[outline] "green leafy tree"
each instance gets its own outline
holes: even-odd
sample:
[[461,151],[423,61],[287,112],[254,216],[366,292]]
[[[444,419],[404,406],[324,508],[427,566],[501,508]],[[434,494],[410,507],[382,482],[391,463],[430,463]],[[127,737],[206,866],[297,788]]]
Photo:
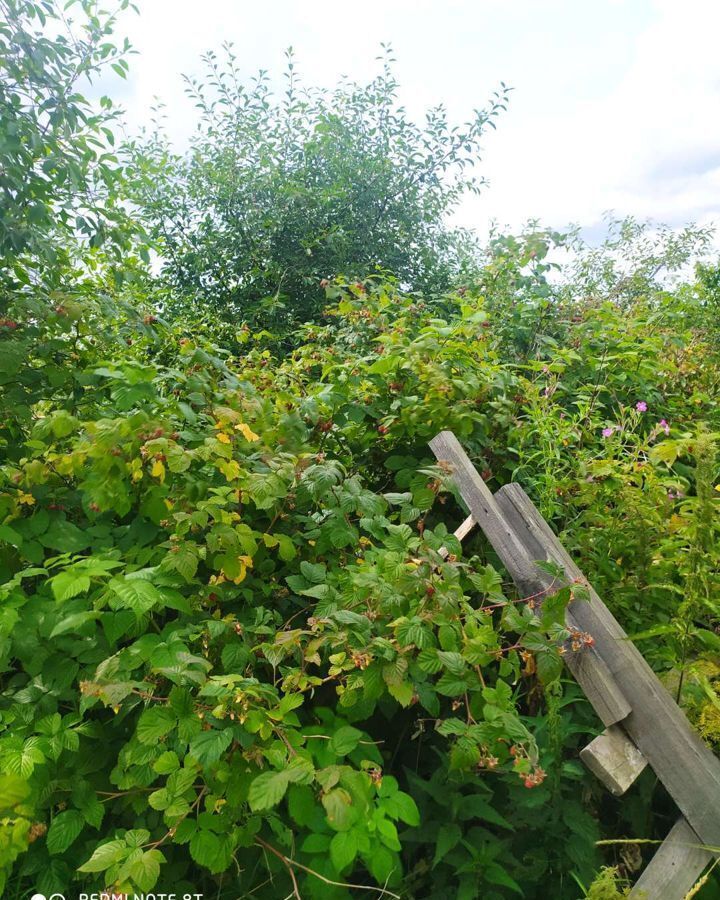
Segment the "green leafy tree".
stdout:
[[195,310],[210,307],[219,315],[286,327],[318,316],[324,299],[318,283],[339,273],[360,277],[380,266],[413,288],[433,291],[447,288],[464,252],[468,236],[447,226],[447,217],[466,190],[478,191],[481,181],[470,172],[479,158],[481,139],[506,104],[507,90],[503,87],[486,107],[461,126],[451,125],[443,106],[430,110],[423,125],[413,123],[398,102],[398,87],[387,53],[381,73],[367,85],[344,83],[332,91],[302,87],[289,54],[284,96],[274,97],[265,72],[249,84],[242,83],[233,49],[226,45],[223,58],[207,53],[205,79],[189,79],[187,90],[199,111],[199,123],[187,154],[176,155],[162,129],[129,148],[135,170],[134,199],[150,223],[164,261],[163,274],[172,292],[167,304]]
[[[0,5],[0,195],[0,268],[4,296],[0,302],[6,311],[15,294],[30,285],[57,288],[62,282],[64,269],[74,264],[85,248],[127,249],[129,238],[128,218],[117,195],[121,170],[112,151],[114,138],[112,128],[119,111],[106,96],[96,105],[81,94],[108,67],[126,77],[128,44],[117,47],[112,37],[117,15],[105,12],[96,0],[72,0],[63,6],[54,0],[1,0]],[[130,0],[120,0],[118,12],[130,6]]]

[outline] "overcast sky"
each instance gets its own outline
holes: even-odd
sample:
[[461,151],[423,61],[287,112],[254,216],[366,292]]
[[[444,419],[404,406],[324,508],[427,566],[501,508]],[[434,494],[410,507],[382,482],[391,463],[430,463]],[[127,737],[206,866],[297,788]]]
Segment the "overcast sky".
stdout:
[[243,71],[250,77],[262,67],[279,76],[284,66],[284,50],[292,44],[305,82],[333,86],[341,74],[363,81],[376,73],[381,41],[393,44],[404,104],[418,117],[426,107],[442,101],[458,121],[484,105],[501,80],[513,88],[510,107],[487,138],[482,172],[491,182],[480,197],[466,200],[460,212],[461,221],[484,232],[492,219],[516,228],[531,217],[558,229],[575,222],[595,234],[605,209],[673,224],[720,222],[720,0],[412,0],[365,0],[353,3],[330,0],[139,0],[141,14],[122,21],[138,54],[131,60],[131,76],[121,92],[131,129],[147,122],[155,96],[166,102],[172,132],[180,143],[192,127],[193,110],[184,96],[180,73],[200,73],[200,53],[232,40]]

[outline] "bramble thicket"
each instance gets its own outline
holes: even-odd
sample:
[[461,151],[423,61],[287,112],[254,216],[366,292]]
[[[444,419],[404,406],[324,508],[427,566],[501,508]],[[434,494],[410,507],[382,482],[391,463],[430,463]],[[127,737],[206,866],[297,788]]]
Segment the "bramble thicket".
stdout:
[[[446,222],[465,191],[480,188],[472,173],[483,137],[506,105],[504,87],[466,124],[455,127],[438,108],[419,127],[400,109],[390,56],[369,86],[343,82],[333,93],[304,88],[289,58],[287,90],[276,98],[265,79],[243,84],[232,49],[207,56],[207,78],[187,85],[199,107],[199,126],[186,153],[176,152],[161,127],[121,143],[116,105],[82,96],[108,66],[125,75],[129,48],[113,39],[118,22],[91,0],[61,6],[53,0],[1,0],[0,274],[0,893],[9,898],[87,891],[202,893],[206,898],[402,898],[620,897],[673,821],[673,807],[649,771],[621,802],[607,795],[580,763],[576,751],[603,727],[562,663],[593,637],[569,635],[563,622],[569,587],[538,603],[517,593],[481,535],[459,543],[451,534],[465,514],[426,444],[442,428],[454,431],[491,487],[520,481],[710,746],[720,747],[720,502],[717,442],[720,425],[720,277],[706,231],[611,221],[599,248],[534,224],[515,236],[495,233],[486,245]],[[713,875],[698,893],[709,900],[720,893]]]

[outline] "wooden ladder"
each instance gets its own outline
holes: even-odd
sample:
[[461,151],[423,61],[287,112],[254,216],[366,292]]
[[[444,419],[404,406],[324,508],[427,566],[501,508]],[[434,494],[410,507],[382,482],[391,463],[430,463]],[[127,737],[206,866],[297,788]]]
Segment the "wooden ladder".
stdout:
[[685,716],[561,544],[520,485],[511,483],[492,494],[452,432],[442,431],[429,443],[434,455],[453,482],[470,515],[454,533],[460,541],[476,526],[480,527],[520,591],[525,597],[548,589],[551,585],[564,586],[537,566],[536,561],[552,561],[564,571],[565,584],[580,583],[584,585],[590,599],[571,601],[566,612],[567,627],[591,634],[595,644],[564,658],[606,729],[580,752],[581,759],[615,796],[622,795],[649,764],[682,813],[633,888],[632,900],[682,900],[710,861],[720,852],[720,762],[691,727]]

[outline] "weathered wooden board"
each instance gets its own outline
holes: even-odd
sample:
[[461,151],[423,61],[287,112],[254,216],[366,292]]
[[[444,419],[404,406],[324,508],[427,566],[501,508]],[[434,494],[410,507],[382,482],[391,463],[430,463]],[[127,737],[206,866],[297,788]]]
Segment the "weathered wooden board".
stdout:
[[614,796],[622,796],[647,766],[647,760],[622,730],[621,726],[610,726],[586,746],[580,753],[580,757],[583,762],[610,791]]
[[[548,587],[553,580],[535,565],[535,560],[545,558],[541,547],[526,548],[521,535],[509,524],[504,513],[452,433],[442,432],[429,443],[437,458],[452,466],[452,477],[474,521],[481,527],[521,591],[528,596]],[[568,666],[605,726],[611,725],[624,719],[630,713],[630,707],[603,660],[593,648],[583,653],[568,655],[566,659]]]
[[[720,847],[720,762],[692,729],[681,711],[599,597],[589,585],[547,524],[519,485],[505,485],[494,498],[453,434],[443,431],[429,443],[441,466],[447,467],[472,516],[485,533],[496,552],[521,591],[529,595],[548,586],[548,576],[536,567],[533,560],[552,559],[562,567],[569,582],[580,581],[588,586],[590,601],[575,601],[569,609],[569,624],[591,634],[596,642],[591,652],[583,651],[574,657],[583,659],[595,675],[604,666],[616,695],[629,703],[629,712],[623,719],[623,728],[648,761],[694,830],[705,844]],[[582,677],[596,695],[600,688],[591,684],[585,671],[575,676],[597,710],[596,700],[586,688]]]
[[692,728],[681,710],[594,590],[586,580],[543,518],[519,485],[505,485],[500,492],[506,499],[503,505],[507,511],[511,505],[515,512],[513,522],[518,529],[523,525],[544,548],[540,559],[552,559],[563,567],[569,581],[580,580],[587,585],[590,601],[575,601],[568,610],[577,626],[593,635],[596,649],[609,669],[631,707],[631,713],[622,721],[622,727],[647,760],[694,830],[707,845],[720,846],[720,762]]
[[713,854],[701,846],[701,841],[685,819],[681,817],[668,835],[646,867],[630,893],[631,900],[682,900],[700,876],[703,870],[713,858]]

